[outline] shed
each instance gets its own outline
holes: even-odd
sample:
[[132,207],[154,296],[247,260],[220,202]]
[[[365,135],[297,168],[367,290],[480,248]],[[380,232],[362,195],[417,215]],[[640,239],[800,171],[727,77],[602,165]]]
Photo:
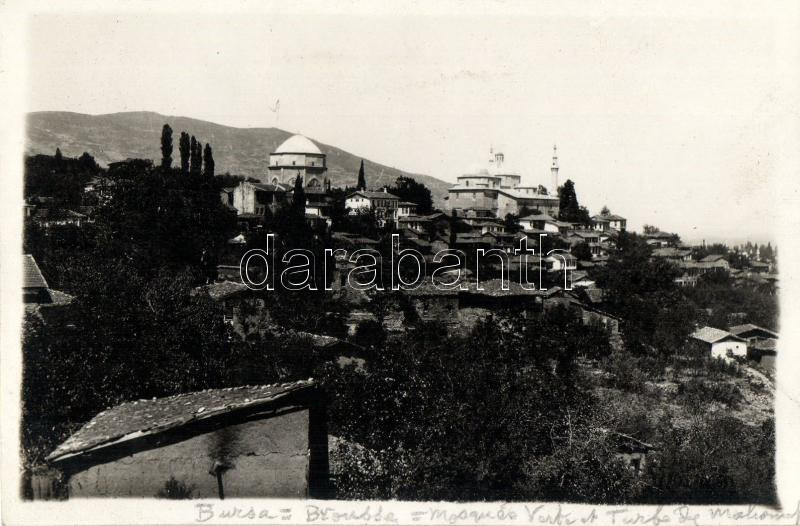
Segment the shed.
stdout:
[[299,498],[327,496],[328,480],[327,430],[324,400],[314,381],[310,380],[288,383],[207,390],[162,398],[127,402],[100,413],[54,450],[46,459],[65,474],[68,497],[158,497],[178,488],[190,498],[261,497]]
[[706,326],[699,329],[689,336],[705,350],[709,352],[712,358],[728,358],[732,356],[746,357],[747,353],[747,344],[744,339],[729,332],[715,328]]

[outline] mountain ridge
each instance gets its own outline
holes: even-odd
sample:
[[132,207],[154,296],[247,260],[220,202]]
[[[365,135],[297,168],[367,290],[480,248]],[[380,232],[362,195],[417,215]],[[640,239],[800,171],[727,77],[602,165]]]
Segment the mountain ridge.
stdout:
[[[255,176],[266,172],[269,153],[294,133],[276,127],[240,128],[189,117],[165,115],[150,111],[131,111],[95,115],[66,111],[39,111],[27,113],[26,154],[51,154],[59,147],[64,156],[79,157],[85,150],[101,165],[130,158],[160,159],[160,139],[162,126],[166,123],[173,127],[173,163],[178,164],[178,139],[181,131],[185,131],[204,143],[210,142],[213,149],[217,174],[228,172],[235,175]],[[411,177],[427,186],[431,191],[436,205],[441,205],[451,184],[431,176],[406,171],[363,158],[368,186],[375,187],[393,184],[399,176]],[[328,174],[334,187],[355,186],[359,166],[362,158],[340,148],[326,144],[310,137],[327,156]]]

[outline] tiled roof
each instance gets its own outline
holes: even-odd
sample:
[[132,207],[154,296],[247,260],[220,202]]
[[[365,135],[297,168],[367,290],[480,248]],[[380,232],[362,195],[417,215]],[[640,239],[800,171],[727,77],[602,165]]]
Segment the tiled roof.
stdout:
[[703,341],[707,343],[714,343],[727,337],[731,337],[740,341],[744,341],[740,338],[730,333],[730,332],[715,328],[706,326],[699,329],[690,335],[692,338]]
[[706,256],[699,261],[704,262],[715,262],[721,260],[725,260],[725,256],[724,255],[716,254],[712,254]]
[[221,281],[198,287],[196,290],[208,292],[209,296],[213,299],[219,301],[245,291],[249,290],[247,286],[241,282],[229,281]]
[[48,288],[48,285],[32,255],[27,254],[23,256],[23,288]]
[[594,287],[588,287],[583,290],[589,302],[593,304],[602,303],[604,298],[604,292],[602,289]]
[[272,192],[283,192],[286,190],[280,186],[264,183],[248,183],[258,190]]
[[675,257],[683,257],[691,253],[691,249],[682,249],[671,247],[663,247],[661,248],[657,248],[652,251],[652,255],[656,257],[664,257],[668,258]]
[[61,306],[70,304],[74,300],[74,296],[64,292],[57,290],[53,289],[49,289],[49,293],[51,298],[51,304],[44,304],[44,306]]
[[542,291],[537,289],[527,290],[521,286],[519,282],[513,279],[508,280],[508,290],[502,290],[502,279],[492,279],[490,280],[481,280],[480,285],[483,290],[478,290],[478,282],[471,282],[467,283],[468,287],[468,292],[472,294],[496,297],[517,296],[546,296],[549,291]]
[[555,221],[554,218],[547,214],[533,214],[520,218],[520,221]]
[[775,338],[779,337],[777,333],[768,329],[752,324],[747,324],[737,325],[729,328],[729,331],[733,334],[738,336],[743,333],[753,330],[757,330],[762,331],[771,335]]
[[411,215],[407,216],[401,217],[397,220],[400,222],[431,222],[429,221],[431,220],[424,216]]
[[764,351],[775,351],[777,346],[777,340],[773,338],[769,338],[764,340],[758,341],[753,344],[753,348],[757,350]]
[[257,406],[274,401],[292,392],[310,388],[316,384],[310,379],[290,383],[217,389],[212,389],[162,398],[127,402],[101,412],[53,451],[47,458],[51,461],[78,454],[92,448],[141,436],[150,435],[179,427],[238,409]]
[[358,195],[372,199],[400,199],[393,194],[387,192],[379,191],[375,191],[359,190],[347,196],[349,198]]
[[646,238],[657,239],[661,238],[662,239],[670,239],[676,236],[675,234],[666,232],[659,232],[661,231],[650,234],[645,234],[644,237]]

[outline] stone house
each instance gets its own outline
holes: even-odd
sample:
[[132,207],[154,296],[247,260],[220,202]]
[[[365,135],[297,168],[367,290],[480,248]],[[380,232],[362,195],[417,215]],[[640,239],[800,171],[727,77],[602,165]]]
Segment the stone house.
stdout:
[[214,389],[149,400],[130,401],[101,412],[47,456],[48,462],[63,473],[68,497],[131,497],[150,498],[163,496],[168,489],[179,490],[184,496],[192,498],[237,498],[252,497],[293,498],[323,498],[328,496],[329,476],[325,400],[313,380],[280,384]]

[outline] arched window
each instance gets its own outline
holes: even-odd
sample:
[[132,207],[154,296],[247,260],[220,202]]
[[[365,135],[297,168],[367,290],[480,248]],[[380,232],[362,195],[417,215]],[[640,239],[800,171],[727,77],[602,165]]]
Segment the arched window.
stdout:
[[273,185],[277,185],[278,184],[278,180],[277,178],[273,178],[271,182]]
[[319,180],[314,178],[307,182],[307,187],[315,188],[320,186],[320,184]]

